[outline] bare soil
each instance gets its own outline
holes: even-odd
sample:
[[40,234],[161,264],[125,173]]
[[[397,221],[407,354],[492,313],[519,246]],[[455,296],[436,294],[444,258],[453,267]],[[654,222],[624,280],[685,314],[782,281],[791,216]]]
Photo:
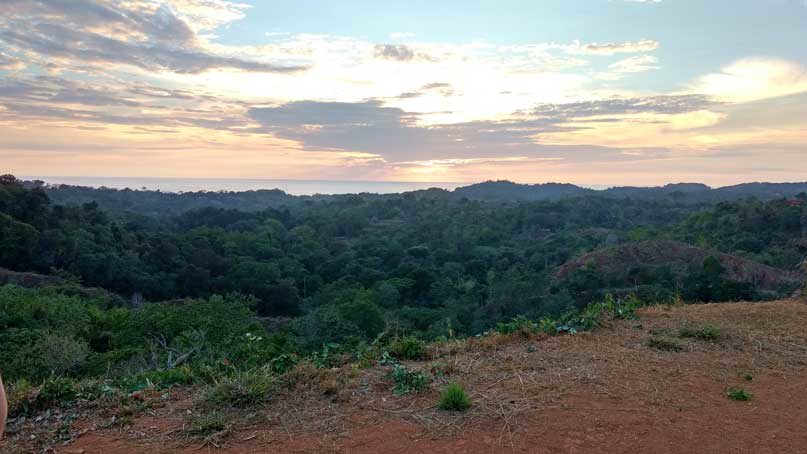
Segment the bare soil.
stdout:
[[[542,453],[667,453],[690,452],[729,453],[807,453],[807,303],[793,300],[764,303],[732,303],[642,309],[637,320],[612,321],[592,333],[555,337],[493,336],[435,348],[430,361],[406,363],[408,367],[441,370],[427,391],[414,395],[394,396],[384,367],[334,371],[338,379],[314,377],[278,394],[262,408],[228,413],[228,429],[206,437],[188,434],[189,420],[197,410],[198,388],[185,388],[144,396],[145,410],[124,419],[111,412],[85,412],[66,425],[61,415],[50,415],[39,422],[27,421],[12,424],[10,437],[0,443],[1,452],[114,453],[217,452],[236,453],[488,453],[509,452]],[[435,407],[440,389],[450,381],[458,381],[468,389],[474,406],[465,413],[444,412]],[[721,329],[717,340],[682,338],[677,335],[682,326],[697,328],[709,324]],[[681,351],[664,351],[648,346],[650,338],[672,341]],[[728,388],[743,388],[753,396],[749,402],[728,399]]]

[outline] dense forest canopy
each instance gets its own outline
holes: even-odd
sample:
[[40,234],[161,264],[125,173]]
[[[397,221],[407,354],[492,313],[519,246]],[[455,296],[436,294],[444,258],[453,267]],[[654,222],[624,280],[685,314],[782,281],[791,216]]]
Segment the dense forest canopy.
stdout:
[[[314,351],[326,345],[367,343],[388,332],[428,339],[476,334],[518,316],[536,319],[576,311],[607,294],[634,294],[646,302],[751,300],[787,295],[795,289],[796,268],[807,254],[807,194],[796,192],[806,185],[760,186],[716,190],[688,184],[653,189],[621,188],[608,192],[584,190],[568,185],[521,186],[497,181],[455,191],[431,190],[400,194],[293,197],[279,191],[171,194],[157,192],[44,186],[0,177],[0,268],[58,276],[64,284],[61,289],[24,290],[10,285],[0,292],[0,352],[60,348],[84,359],[57,367],[23,363],[10,370],[19,377],[43,377],[50,372],[100,374],[104,370],[149,371],[146,350],[158,335],[170,344],[192,345],[194,336],[247,362],[243,335],[263,331],[261,357],[268,361],[281,355]],[[557,270],[587,253],[614,254],[624,245],[633,245],[637,255],[650,254],[659,241],[675,241],[697,247],[698,255],[623,264],[607,271],[587,262],[562,275]],[[775,288],[730,273],[737,260],[748,266],[764,266]],[[78,286],[103,288],[124,298],[86,297],[68,288]],[[146,306],[120,304],[142,294]],[[758,197],[743,197],[756,187]]]

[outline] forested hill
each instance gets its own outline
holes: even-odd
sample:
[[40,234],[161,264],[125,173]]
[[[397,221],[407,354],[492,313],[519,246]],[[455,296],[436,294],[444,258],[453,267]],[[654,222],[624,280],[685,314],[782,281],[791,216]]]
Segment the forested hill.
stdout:
[[[175,366],[173,351],[189,351],[196,355],[189,368],[209,377],[225,363],[246,369],[267,364],[282,371],[304,356],[317,354],[323,364],[336,353],[357,357],[373,345],[398,339],[434,340],[476,335],[514,321],[552,319],[567,327],[593,302],[627,299],[650,303],[758,300],[791,296],[803,280],[794,270],[807,257],[807,195],[694,204],[678,196],[647,198],[609,197],[595,191],[513,203],[464,197],[441,189],[380,196],[366,194],[323,197],[292,197],[277,191],[249,193],[165,194],[154,192],[31,187],[8,175],[0,177],[0,267],[13,271],[0,290],[0,362],[8,379],[42,380],[59,373],[77,377],[108,377],[149,382]],[[274,207],[260,209],[259,194],[272,198]],[[544,186],[559,193],[569,191],[569,186]],[[87,287],[101,288],[111,293],[80,290]]]
[[603,190],[588,189],[570,184],[551,183],[530,185],[513,183],[509,181],[489,181],[462,187],[449,191],[436,188],[401,194],[381,195],[371,194],[296,196],[290,195],[278,189],[270,189],[238,192],[218,191],[206,191],[179,193],[144,190],[97,188],[63,185],[45,185],[41,182],[26,182],[27,188],[41,186],[54,203],[63,205],[96,202],[101,208],[117,211],[129,211],[141,214],[163,216],[195,209],[211,207],[254,211],[258,211],[268,208],[288,207],[318,201],[344,201],[358,195],[365,199],[391,200],[404,196],[452,200],[463,199],[504,202],[516,202],[550,200],[581,196],[599,196],[613,198],[626,198],[657,201],[673,200],[677,203],[698,205],[752,198],[763,200],[794,197],[807,191],[807,183],[751,183],[717,188],[695,183],[670,184],[662,187],[616,187]]

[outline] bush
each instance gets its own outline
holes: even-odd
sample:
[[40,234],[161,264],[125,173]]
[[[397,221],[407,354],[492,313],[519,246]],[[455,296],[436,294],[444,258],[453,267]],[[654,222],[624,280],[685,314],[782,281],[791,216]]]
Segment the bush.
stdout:
[[272,371],[277,374],[283,374],[291,370],[299,363],[300,359],[296,354],[292,353],[285,353],[279,355],[271,360],[270,364]]
[[271,376],[261,369],[239,373],[234,376],[225,378],[208,388],[204,396],[206,401],[212,404],[221,406],[224,405],[240,408],[244,408],[263,403],[269,399],[275,386],[275,382],[272,376]]
[[28,333],[17,331],[19,337],[26,335],[31,337],[30,343],[20,347],[15,358],[11,360],[10,368],[13,376],[23,376],[27,378],[42,378],[54,375],[61,376],[71,374],[76,374],[86,366],[90,350],[86,342],[75,338],[71,335],[64,335],[39,331],[26,331]]
[[395,358],[399,360],[418,360],[423,359],[426,355],[425,343],[414,337],[411,336],[403,338],[396,338],[389,344],[387,352]]
[[441,410],[454,411],[463,411],[469,408],[471,405],[470,399],[462,386],[456,383],[450,383],[443,391],[440,396],[439,407]]
[[752,395],[748,392],[742,388],[729,388],[727,392],[727,396],[732,400],[737,401],[751,401]]
[[718,339],[720,334],[720,329],[712,325],[705,325],[699,328],[693,327],[684,327],[680,329],[678,335],[683,338],[693,338],[712,341]]
[[522,316],[520,316],[509,322],[501,322],[497,324],[497,331],[501,334],[506,335],[516,333],[518,333],[524,337],[528,337],[532,334],[538,331],[538,326],[530,320]]
[[30,414],[47,409],[61,406],[70,403],[76,399],[77,392],[74,382],[70,379],[58,377],[52,377],[45,380],[39,388],[34,388],[25,380],[20,380],[10,387],[9,392],[9,408],[11,414]]
[[394,392],[398,395],[402,395],[422,391],[425,387],[428,380],[426,375],[419,371],[413,371],[407,370],[403,365],[397,365],[393,368],[392,376],[394,384]]

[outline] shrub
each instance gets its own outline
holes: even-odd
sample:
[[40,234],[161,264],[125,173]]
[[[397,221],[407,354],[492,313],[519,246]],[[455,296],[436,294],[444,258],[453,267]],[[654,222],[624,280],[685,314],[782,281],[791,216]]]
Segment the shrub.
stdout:
[[693,338],[712,341],[718,339],[720,334],[720,329],[712,325],[705,325],[699,328],[695,327],[684,327],[680,329],[678,335],[683,338]]
[[77,339],[70,335],[63,335],[52,333],[45,333],[39,337],[31,344],[21,349],[16,360],[18,364],[17,369],[28,372],[29,377],[46,377],[52,375],[63,376],[61,375],[76,373],[86,365],[90,350],[86,342]]
[[223,431],[226,427],[226,419],[225,415],[215,410],[214,412],[199,414],[193,417],[191,421],[189,432],[194,435],[200,435],[204,436]]
[[292,353],[286,353],[279,355],[270,361],[272,372],[278,374],[282,374],[292,369],[295,365],[299,363],[299,358],[296,354]]
[[320,351],[315,351],[311,356],[314,365],[318,368],[327,368],[334,367],[338,361],[337,356],[334,352],[340,350],[340,344],[329,343],[324,345]]
[[558,333],[558,326],[556,321],[550,318],[546,317],[540,320],[537,328],[539,332],[544,333],[550,335],[554,335]]
[[425,388],[428,379],[426,375],[419,371],[413,371],[407,370],[403,365],[396,365],[392,372],[392,376],[394,384],[394,392],[398,395],[402,395],[421,391]]
[[142,373],[122,380],[121,386],[130,392],[137,391],[148,388],[163,389],[176,385],[183,384],[192,384],[194,381],[194,376],[192,370],[186,366],[160,371],[151,371]]
[[9,395],[9,403],[12,414],[28,414],[67,404],[75,400],[77,394],[75,385],[73,381],[69,379],[60,377],[50,377],[44,381],[42,385],[38,388],[32,388],[27,381],[23,380],[18,381],[11,389]]
[[101,399],[120,395],[121,389],[111,386],[107,381],[94,379],[85,379],[78,383],[76,387],[76,394],[78,398],[93,401],[97,401]]
[[440,396],[439,403],[439,407],[441,410],[454,411],[463,411],[469,408],[471,405],[470,399],[463,387],[456,383],[450,383],[443,391]]
[[262,370],[259,369],[246,372],[239,373],[231,377],[227,377],[208,388],[204,396],[206,401],[215,405],[226,405],[239,408],[244,408],[263,403],[267,401],[270,397],[275,385],[273,378]]
[[742,388],[729,388],[727,391],[727,395],[731,400],[738,401],[751,401],[752,395],[748,392]]
[[414,337],[410,336],[403,338],[396,338],[389,344],[387,352],[395,358],[399,360],[419,360],[424,358],[426,354],[425,343]]
[[683,350],[682,346],[673,340],[653,337],[648,340],[647,344],[649,347],[664,351],[678,352]]
[[26,379],[21,379],[17,381],[9,384],[7,396],[8,402],[8,410],[10,415],[13,416],[32,413],[34,410],[34,396],[33,394],[35,391],[32,385]]
[[529,337],[532,334],[538,331],[538,326],[530,320],[522,316],[520,316],[508,322],[501,322],[497,324],[497,331],[501,334],[505,335],[517,333],[525,337]]

